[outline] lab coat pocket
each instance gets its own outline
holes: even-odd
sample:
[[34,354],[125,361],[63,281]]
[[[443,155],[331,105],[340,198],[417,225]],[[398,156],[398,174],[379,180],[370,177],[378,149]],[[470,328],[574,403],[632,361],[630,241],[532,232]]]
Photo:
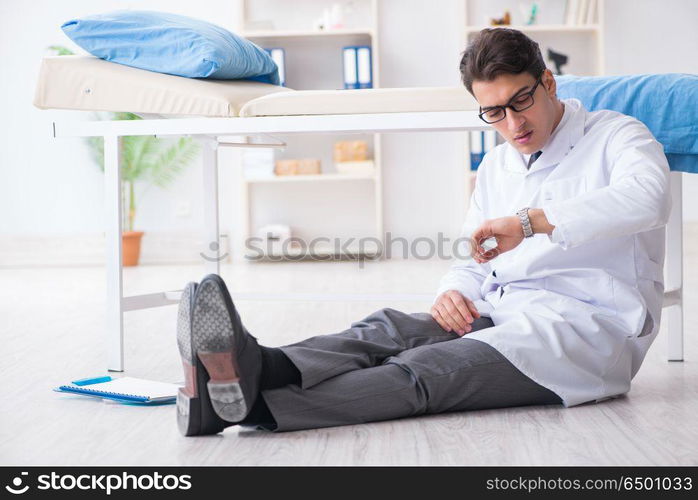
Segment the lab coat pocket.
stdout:
[[545,279],[545,289],[568,299],[579,308],[589,310],[593,310],[594,312],[612,316],[617,314],[617,308],[614,291],[614,280],[612,276],[607,275],[588,277],[570,276],[550,276]]
[[561,201],[575,197],[586,192],[586,178],[583,176],[574,176],[545,182],[541,187],[540,195],[543,202],[550,202]]

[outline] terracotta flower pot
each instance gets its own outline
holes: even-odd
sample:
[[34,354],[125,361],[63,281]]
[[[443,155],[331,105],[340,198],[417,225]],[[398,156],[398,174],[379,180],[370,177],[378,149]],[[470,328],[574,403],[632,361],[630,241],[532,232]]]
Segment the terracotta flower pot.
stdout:
[[123,266],[125,267],[138,265],[140,253],[141,239],[144,233],[140,231],[126,231],[122,233],[122,250]]

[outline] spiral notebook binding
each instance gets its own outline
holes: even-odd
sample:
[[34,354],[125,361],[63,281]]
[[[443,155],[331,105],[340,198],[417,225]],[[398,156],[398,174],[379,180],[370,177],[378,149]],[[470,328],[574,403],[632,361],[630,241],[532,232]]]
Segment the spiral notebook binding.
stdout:
[[108,391],[100,391],[78,387],[64,385],[59,388],[64,391],[88,394],[99,396],[110,395],[106,397],[110,397],[120,399],[128,399],[136,401],[150,401],[151,399],[147,397],[129,394],[120,393]]

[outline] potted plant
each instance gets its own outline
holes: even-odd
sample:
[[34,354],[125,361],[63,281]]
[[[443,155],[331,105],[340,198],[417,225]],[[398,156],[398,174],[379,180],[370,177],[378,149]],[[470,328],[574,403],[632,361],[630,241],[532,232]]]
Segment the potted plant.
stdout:
[[[199,146],[193,139],[185,137],[174,140],[161,139],[151,136],[124,136],[121,141],[121,161],[123,221],[122,244],[123,266],[134,266],[138,264],[140,253],[140,245],[143,232],[134,230],[134,222],[137,210],[136,184],[154,185],[164,189],[198,156]],[[102,137],[91,137],[87,139],[93,159],[104,172],[104,143]],[[138,120],[143,119],[132,113],[113,113],[113,120]]]
[[[121,153],[122,201],[123,212],[122,217],[122,253],[124,266],[136,266],[139,260],[141,239],[144,233],[133,229],[137,209],[136,184],[154,185],[163,188],[170,184],[198,155],[199,146],[192,138],[181,138],[177,140],[161,139],[151,136],[124,136],[120,142]],[[104,172],[104,145],[102,137],[92,137],[87,139],[91,154],[100,169]],[[138,120],[143,119],[131,112],[111,113],[111,120]],[[74,55],[71,50],[58,44],[48,48],[57,55]],[[99,115],[100,119],[106,118]]]

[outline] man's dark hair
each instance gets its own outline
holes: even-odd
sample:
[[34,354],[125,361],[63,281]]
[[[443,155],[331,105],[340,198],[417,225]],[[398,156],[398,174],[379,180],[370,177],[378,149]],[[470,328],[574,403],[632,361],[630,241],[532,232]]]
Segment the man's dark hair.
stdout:
[[520,31],[508,28],[491,28],[481,30],[464,51],[460,64],[462,82],[472,95],[472,84],[474,80],[491,81],[501,74],[519,74],[526,71],[536,79],[542,74],[546,67],[538,44]]

